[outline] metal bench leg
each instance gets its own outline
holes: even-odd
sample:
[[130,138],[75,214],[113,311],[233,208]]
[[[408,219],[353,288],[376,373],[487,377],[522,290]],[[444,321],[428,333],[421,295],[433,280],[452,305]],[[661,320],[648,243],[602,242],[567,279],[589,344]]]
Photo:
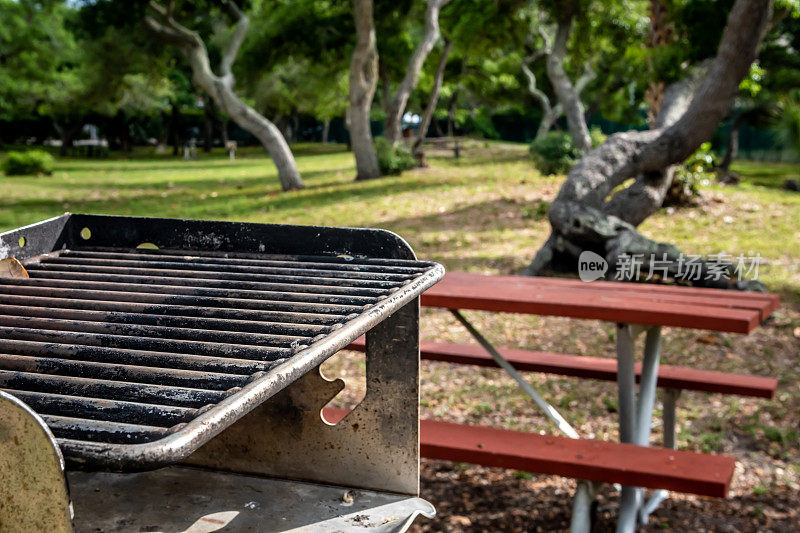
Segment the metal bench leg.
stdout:
[[[633,443],[635,438],[636,422],[636,401],[634,355],[636,333],[631,325],[618,323],[617,328],[618,400],[619,426],[619,434],[620,442],[627,443]],[[617,532],[633,532],[636,524],[638,504],[638,492],[635,487],[622,486]]]
[[570,533],[590,533],[592,524],[591,509],[598,488],[598,484],[583,480],[579,480],[574,497],[570,527]]
[[576,439],[580,438],[577,432],[556,409],[545,400],[513,367],[473,325],[463,316],[459,310],[450,309],[450,311],[453,315],[469,332],[488,353],[492,356],[496,363],[514,379],[527,395],[528,394],[544,413],[557,427],[565,436]]
[[[676,404],[681,393],[681,389],[666,389],[664,392],[663,409],[663,448],[676,449]],[[640,512],[640,522],[645,523],[651,513],[656,510],[660,504],[668,495],[668,491],[660,489],[655,491],[651,497],[643,507]]]
[[[549,404],[513,367],[494,347],[463,315],[459,310],[450,309],[451,313],[467,330],[471,335],[493,358],[496,363],[517,382],[524,392],[530,396],[537,405],[562,433],[568,437],[576,439],[580,438],[577,432],[556,409]],[[570,531],[574,533],[591,533],[591,506],[596,494],[598,485],[595,483],[579,479],[574,499]]]

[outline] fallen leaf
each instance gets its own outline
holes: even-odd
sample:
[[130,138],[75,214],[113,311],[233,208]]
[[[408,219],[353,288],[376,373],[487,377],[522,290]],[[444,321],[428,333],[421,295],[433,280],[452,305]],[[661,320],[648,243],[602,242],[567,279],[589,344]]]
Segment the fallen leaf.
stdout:
[[0,260],[0,278],[28,278],[29,276],[26,270],[18,260],[14,258],[7,258]]
[[698,342],[706,344],[715,344],[717,341],[717,337],[712,334],[708,334],[697,339]]

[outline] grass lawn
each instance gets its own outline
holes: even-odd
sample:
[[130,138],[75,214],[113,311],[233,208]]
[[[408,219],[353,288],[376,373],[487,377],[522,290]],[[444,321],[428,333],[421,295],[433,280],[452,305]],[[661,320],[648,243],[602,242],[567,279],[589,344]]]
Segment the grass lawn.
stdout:
[[[443,152],[428,157],[432,167],[378,180],[355,183],[353,157],[338,145],[298,145],[293,147],[307,188],[298,192],[280,193],[274,166],[258,149],[244,149],[232,163],[219,150],[191,162],[141,149],[130,156],[100,160],[60,159],[52,177],[0,177],[0,232],[70,211],[92,213],[345,226],[370,226],[391,229],[407,239],[420,257],[441,261],[448,269],[492,273],[513,273],[522,269],[548,234],[547,210],[564,177],[543,177],[532,167],[525,144],[469,142],[458,161]],[[785,302],[769,323],[748,337],[673,329],[667,329],[664,358],[668,364],[777,376],[782,380],[776,400],[766,401],[685,393],[679,405],[679,447],[735,455],[740,461],[732,500],[715,503],[727,515],[734,505],[742,529],[757,523],[764,529],[782,523],[771,501],[800,489],[800,431],[799,359],[800,340],[800,194],[780,189],[785,178],[800,178],[800,165],[742,162],[733,166],[743,179],[740,187],[705,186],[705,199],[698,207],[656,213],[640,229],[651,238],[674,243],[688,253],[759,254],[765,260],[758,277]],[[423,414],[432,417],[535,431],[550,429],[511,380],[496,370],[425,363],[423,378]],[[474,313],[475,323],[499,345],[613,357],[613,326],[589,321]],[[536,375],[530,380],[566,414],[584,436],[616,440],[614,385]],[[474,476],[461,482],[480,484],[480,476],[502,476],[494,481],[518,488],[535,499],[518,503],[530,510],[545,493],[564,493],[553,523],[568,521],[570,480],[473,470]],[[471,505],[429,493],[442,512],[432,528],[459,530],[467,513],[471,524],[492,529],[491,512],[508,506],[498,494],[473,497]],[[424,310],[423,337],[466,342],[467,336],[446,313]],[[653,527],[679,527],[684,515],[708,501],[679,497],[652,517]],[[329,369],[357,381],[364,376],[358,359],[342,356]],[[427,465],[422,487],[436,487],[439,480],[463,471]],[[534,515],[522,513],[512,525],[525,529],[535,526]],[[359,386],[347,388],[352,403],[359,394]]]

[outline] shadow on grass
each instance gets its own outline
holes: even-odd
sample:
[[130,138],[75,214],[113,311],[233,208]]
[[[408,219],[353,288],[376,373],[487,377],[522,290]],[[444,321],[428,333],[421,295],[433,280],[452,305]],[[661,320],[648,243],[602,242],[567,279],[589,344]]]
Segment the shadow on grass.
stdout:
[[519,266],[521,259],[526,263],[533,255],[533,251],[521,249],[519,256],[509,255],[502,255],[490,257],[456,257],[439,255],[435,251],[427,252],[425,246],[415,246],[412,242],[412,246],[419,257],[424,260],[430,260],[438,262],[444,265],[447,271],[455,271],[483,273],[489,273],[499,275],[519,275],[523,267]]
[[[441,184],[437,181],[425,181],[425,175],[410,175],[406,177],[385,178],[369,181],[357,181],[323,183],[298,191],[282,192],[274,188],[268,190],[254,187],[251,181],[246,190],[239,190],[237,180],[220,184],[218,180],[200,179],[179,182],[175,188],[165,189],[162,184],[135,184],[126,188],[141,189],[135,196],[115,198],[103,193],[125,188],[115,184],[97,188],[99,195],[86,199],[69,197],[63,198],[48,197],[40,198],[0,200],[0,213],[8,214],[0,217],[0,224],[12,227],[62,213],[67,209],[74,212],[129,214],[156,216],[167,214],[194,217],[244,218],[267,211],[318,209],[333,204],[345,204],[351,200],[367,201],[402,193],[440,188]],[[92,188],[84,184],[65,184],[54,181],[53,187]],[[217,197],[198,198],[202,193],[217,192]],[[306,174],[329,174],[330,170],[310,172]],[[20,221],[27,218],[24,214],[29,214],[31,219]]]
[[538,203],[518,203],[504,199],[496,199],[488,201],[473,203],[454,210],[447,211],[443,213],[429,214],[416,217],[399,218],[384,222],[386,225],[401,230],[412,230],[417,231],[421,228],[430,231],[457,230],[461,232],[478,232],[490,229],[527,228],[531,223],[546,219],[546,211],[538,209]]
[[775,189],[782,189],[784,184],[787,179],[800,179],[800,165],[796,164],[782,163],[773,163],[746,161],[742,161],[734,163],[732,169],[740,175],[742,183],[760,187]]
[[[56,177],[49,182],[44,181],[40,182],[43,186],[52,185],[62,189],[83,189],[90,187],[101,189],[115,190],[156,188],[163,190],[166,182],[172,183],[175,188],[197,188],[199,193],[206,192],[221,188],[234,187],[244,184],[251,186],[261,184],[264,188],[263,193],[272,192],[279,193],[282,191],[276,174],[243,176],[227,173],[217,177],[207,174],[193,178],[176,176],[158,182],[152,181],[146,176],[139,175],[131,176],[130,180],[121,179],[109,180],[100,184],[73,181],[65,182]],[[351,167],[340,167],[305,171],[302,176],[308,181],[313,181],[321,176],[351,171]],[[306,186],[305,190],[327,185],[324,182]],[[51,178],[45,177],[37,179],[46,180]],[[236,169],[226,169],[234,173]],[[340,183],[340,179],[332,183]],[[97,178],[102,180],[102,176]]]

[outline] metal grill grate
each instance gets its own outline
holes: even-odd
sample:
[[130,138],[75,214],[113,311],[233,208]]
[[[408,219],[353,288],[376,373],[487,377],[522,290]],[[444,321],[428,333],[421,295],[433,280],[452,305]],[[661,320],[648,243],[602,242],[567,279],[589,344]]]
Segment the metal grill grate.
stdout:
[[0,279],[0,388],[20,398],[44,418],[69,460],[121,468],[156,466],[182,458],[293,379],[346,344],[439,279],[442,273],[440,265],[410,260],[170,250],[150,250],[96,247],[66,249],[33,258],[24,264],[31,278]]

